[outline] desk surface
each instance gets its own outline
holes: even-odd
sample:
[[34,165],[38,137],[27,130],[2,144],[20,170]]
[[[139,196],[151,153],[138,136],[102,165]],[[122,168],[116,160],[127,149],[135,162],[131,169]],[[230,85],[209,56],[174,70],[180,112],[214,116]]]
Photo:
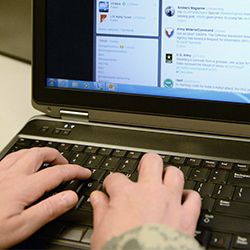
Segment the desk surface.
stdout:
[[31,117],[41,113],[37,111],[32,107],[31,100],[31,65],[0,55],[0,78],[1,82],[0,101],[0,120],[1,124],[0,129],[0,152],[4,147],[20,130]]

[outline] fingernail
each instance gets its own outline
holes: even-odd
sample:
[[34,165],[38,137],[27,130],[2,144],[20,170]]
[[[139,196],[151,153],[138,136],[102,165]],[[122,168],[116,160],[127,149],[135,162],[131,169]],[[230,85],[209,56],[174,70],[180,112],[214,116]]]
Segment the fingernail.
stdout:
[[78,199],[77,198],[75,193],[73,192],[66,192],[62,194],[61,197],[62,200],[64,204],[66,209],[69,209],[75,206],[77,202]]
[[91,193],[90,200],[93,207],[99,200],[99,196],[98,192],[94,191]]
[[85,168],[86,172],[91,176],[92,175],[92,171],[88,169]]

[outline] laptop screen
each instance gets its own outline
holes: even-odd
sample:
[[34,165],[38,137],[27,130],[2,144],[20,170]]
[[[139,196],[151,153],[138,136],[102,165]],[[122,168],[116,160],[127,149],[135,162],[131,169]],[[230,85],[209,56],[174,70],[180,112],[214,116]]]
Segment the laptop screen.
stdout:
[[57,1],[47,1],[47,60],[46,87],[81,91],[121,93],[135,95],[178,98],[241,103],[250,103],[250,90],[248,73],[250,69],[250,57],[248,48],[250,43],[250,6],[246,1],[240,0],[236,2],[232,0],[225,1],[211,0],[202,1],[194,0],[169,1],[149,0],[139,1],[141,0],[126,1],[122,0],[110,1],[95,0],[89,4],[84,1]]

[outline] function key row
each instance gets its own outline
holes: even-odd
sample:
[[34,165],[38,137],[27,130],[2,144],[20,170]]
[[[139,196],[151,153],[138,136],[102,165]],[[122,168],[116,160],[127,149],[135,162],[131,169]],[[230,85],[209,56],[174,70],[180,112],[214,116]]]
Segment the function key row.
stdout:
[[[115,149],[98,147],[73,144],[48,141],[20,138],[13,148],[12,147],[11,152],[16,151],[23,148],[40,147],[50,147],[58,149],[66,158],[72,157],[71,153],[73,152],[84,153],[92,155],[102,155],[107,157],[112,156],[112,157],[125,158],[140,160],[144,152],[130,151]],[[211,160],[206,160],[195,158],[191,158],[175,156],[167,155],[161,155],[164,162],[165,167],[169,165],[180,166],[198,167],[212,169],[216,169],[233,170],[245,173],[250,173],[250,164],[244,164],[228,162],[222,162]]]
[[49,147],[57,149],[59,151],[66,156],[68,156],[67,152],[74,153],[85,153],[91,155],[95,155],[112,156],[122,158],[127,157],[125,158],[134,159],[139,159],[141,158],[143,154],[142,152],[130,151],[122,150],[118,149],[104,148],[92,146],[78,145],[77,144],[63,143],[54,142],[50,141],[36,140],[21,138],[17,141],[17,142],[12,148],[9,153],[20,150],[20,149],[38,147]]
[[[193,158],[189,158],[174,156],[162,156],[165,164],[165,166],[172,164],[176,166],[178,166],[199,167],[208,169],[212,169],[231,170],[238,171],[246,173],[249,173],[250,168],[250,164],[243,164],[228,162],[222,162],[210,160],[205,160]],[[168,158],[167,159],[167,160],[164,159]]]

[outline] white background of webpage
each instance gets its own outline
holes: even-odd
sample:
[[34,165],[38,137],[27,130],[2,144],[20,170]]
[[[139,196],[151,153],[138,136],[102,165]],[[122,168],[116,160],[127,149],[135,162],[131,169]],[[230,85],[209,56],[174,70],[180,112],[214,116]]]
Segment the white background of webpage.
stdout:
[[204,1],[196,0],[179,0],[177,5],[176,1],[140,0],[126,1],[122,0],[112,1],[104,1],[96,0],[96,70],[95,81],[100,82],[116,83],[134,86],[161,87],[166,88],[213,91],[250,94],[250,88],[248,75],[250,63],[250,5],[244,0],[236,1],[208,0]]

